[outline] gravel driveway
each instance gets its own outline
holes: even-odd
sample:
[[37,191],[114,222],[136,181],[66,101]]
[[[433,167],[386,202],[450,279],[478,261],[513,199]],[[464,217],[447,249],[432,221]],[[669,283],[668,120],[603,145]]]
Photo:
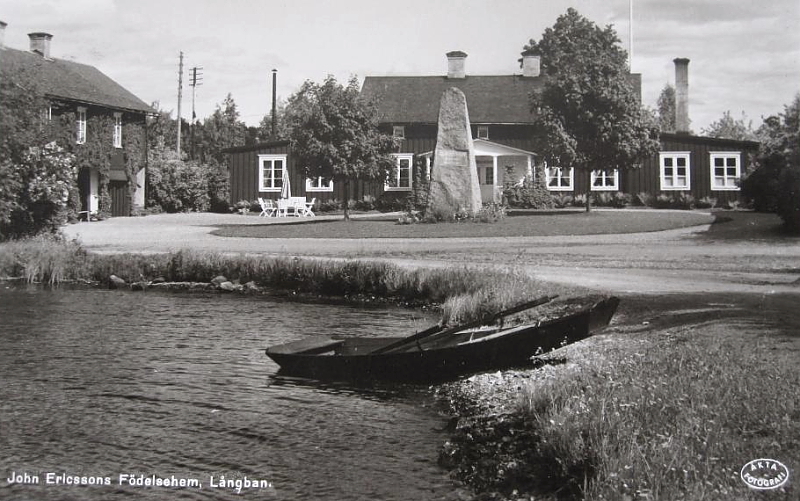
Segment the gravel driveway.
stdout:
[[[298,238],[267,239],[222,237],[210,234],[218,226],[236,224],[282,224],[281,220],[231,214],[192,213],[154,215],[144,217],[114,218],[99,222],[71,224],[63,228],[67,237],[81,242],[86,249],[95,252],[159,253],[188,249],[214,252],[334,258],[387,259],[409,266],[509,266],[544,280],[577,285],[618,293],[744,292],[752,293],[800,292],[800,247],[795,239],[784,242],[730,241],[720,242],[696,237],[709,229],[708,225],[658,232],[609,235],[488,238],[404,239],[302,239],[302,225],[298,225]],[[338,218],[342,216],[319,216],[317,218]]]

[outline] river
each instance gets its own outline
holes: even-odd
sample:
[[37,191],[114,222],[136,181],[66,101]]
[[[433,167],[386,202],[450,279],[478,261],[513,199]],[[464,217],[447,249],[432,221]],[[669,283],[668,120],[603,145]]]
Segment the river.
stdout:
[[380,335],[402,335],[429,324],[430,318],[420,320],[421,313],[394,307],[370,308],[299,303],[251,296],[187,293],[135,292],[82,288],[50,288],[1,284],[0,297],[0,499],[113,499],[440,500],[458,499],[459,489],[436,463],[438,449],[446,438],[446,418],[438,413],[429,388],[417,386],[377,386],[366,388],[318,384],[275,376],[278,367],[264,355],[264,347],[313,333]]

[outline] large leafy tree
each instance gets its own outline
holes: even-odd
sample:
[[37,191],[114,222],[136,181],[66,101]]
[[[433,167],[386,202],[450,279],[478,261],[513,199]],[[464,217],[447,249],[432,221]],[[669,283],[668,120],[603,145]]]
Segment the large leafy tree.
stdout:
[[752,121],[748,120],[744,113],[739,119],[733,118],[730,111],[726,111],[720,119],[710,124],[708,128],[702,128],[702,135],[710,137],[717,138],[740,140],[757,140],[757,135],[752,126]]
[[797,94],[791,104],[786,106],[783,113],[767,118],[757,132],[762,143],[757,162],[758,166],[748,177],[743,180],[742,189],[744,195],[752,200],[756,210],[777,212],[790,232],[800,234],[800,94]]
[[273,140],[284,140],[289,138],[290,132],[286,119],[286,102],[282,99],[277,101],[276,106],[276,125],[274,135],[272,132],[272,112],[265,115],[260,122],[256,134],[256,141],[263,142]]
[[[535,115],[537,149],[551,165],[588,172],[595,170],[625,169],[637,166],[642,159],[658,152],[658,127],[652,114],[642,107],[637,93],[628,78],[627,55],[612,27],[601,28],[571,8],[565,14],[559,17],[553,27],[546,29],[538,43],[532,40],[524,49],[539,52],[545,83],[542,91],[531,95],[531,107]],[[586,210],[590,211],[590,198],[587,192]]]
[[212,158],[218,164],[224,164],[225,158],[222,152],[225,148],[244,145],[247,128],[246,124],[241,120],[238,108],[230,92],[221,104],[217,105],[212,115],[204,120],[201,128],[202,132],[202,140],[200,147],[204,154],[203,159],[207,161]]
[[674,87],[668,83],[662,90],[657,101],[657,119],[661,132],[675,132],[676,128],[676,92]]
[[330,75],[321,85],[307,80],[289,100],[286,111],[286,119],[290,132],[292,151],[299,165],[308,177],[321,177],[341,184],[345,189],[344,219],[349,221],[349,206],[348,201],[351,183],[357,180],[385,180],[395,166],[390,154],[396,147],[395,138],[379,131],[376,107],[360,98],[358,81],[353,77],[346,87],[339,83]]

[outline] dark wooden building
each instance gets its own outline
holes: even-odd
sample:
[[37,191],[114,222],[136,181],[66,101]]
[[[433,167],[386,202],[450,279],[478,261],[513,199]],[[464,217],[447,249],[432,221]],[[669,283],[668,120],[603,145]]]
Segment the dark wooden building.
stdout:
[[[247,200],[281,191],[262,184],[264,165],[271,166],[270,155],[283,155],[277,159],[289,168],[292,193],[320,199],[358,199],[368,196],[378,199],[387,196],[402,196],[413,191],[414,179],[429,176],[434,162],[440,97],[448,87],[457,87],[465,94],[472,131],[481,193],[484,202],[500,201],[505,184],[520,182],[525,176],[542,175],[549,190],[558,194],[617,193],[677,196],[684,193],[697,199],[714,198],[719,204],[739,199],[738,179],[746,172],[758,147],[758,143],[699,137],[684,133],[662,134],[660,154],[644,161],[640,168],[597,170],[590,173],[544,165],[533,150],[534,118],[529,106],[529,95],[542,89],[545,82],[539,71],[539,56],[523,52],[520,75],[468,75],[465,70],[466,53],[456,51],[447,54],[447,74],[439,76],[366,76],[361,95],[376,103],[381,119],[379,129],[402,139],[395,155],[397,175],[385,185],[364,183],[358,185],[346,196],[338,186],[322,186],[321,180],[305,180],[293,163],[287,143],[277,143],[229,150],[231,174],[231,201]],[[688,100],[688,59],[675,59],[678,99]],[[688,104],[680,101],[676,106],[682,119],[679,130],[688,130]],[[641,100],[641,75],[631,73],[628,77]]]

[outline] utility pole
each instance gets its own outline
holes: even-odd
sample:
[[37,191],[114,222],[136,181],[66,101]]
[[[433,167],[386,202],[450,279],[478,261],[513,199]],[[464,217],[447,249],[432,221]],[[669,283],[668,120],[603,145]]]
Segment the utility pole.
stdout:
[[277,121],[276,110],[276,81],[277,69],[272,69],[272,98],[271,121],[271,140],[275,140],[276,138]]
[[190,71],[191,76],[190,79],[190,84],[192,88],[192,118],[190,124],[190,159],[194,160],[195,156],[194,148],[195,146],[194,136],[196,116],[195,109],[195,95],[196,87],[202,84],[202,67],[193,67]]
[[179,70],[178,74],[179,78],[178,83],[178,92],[177,115],[177,142],[176,151],[180,159],[181,151],[181,123],[182,119],[181,114],[182,87],[183,65],[183,53],[181,50],[179,58]]

